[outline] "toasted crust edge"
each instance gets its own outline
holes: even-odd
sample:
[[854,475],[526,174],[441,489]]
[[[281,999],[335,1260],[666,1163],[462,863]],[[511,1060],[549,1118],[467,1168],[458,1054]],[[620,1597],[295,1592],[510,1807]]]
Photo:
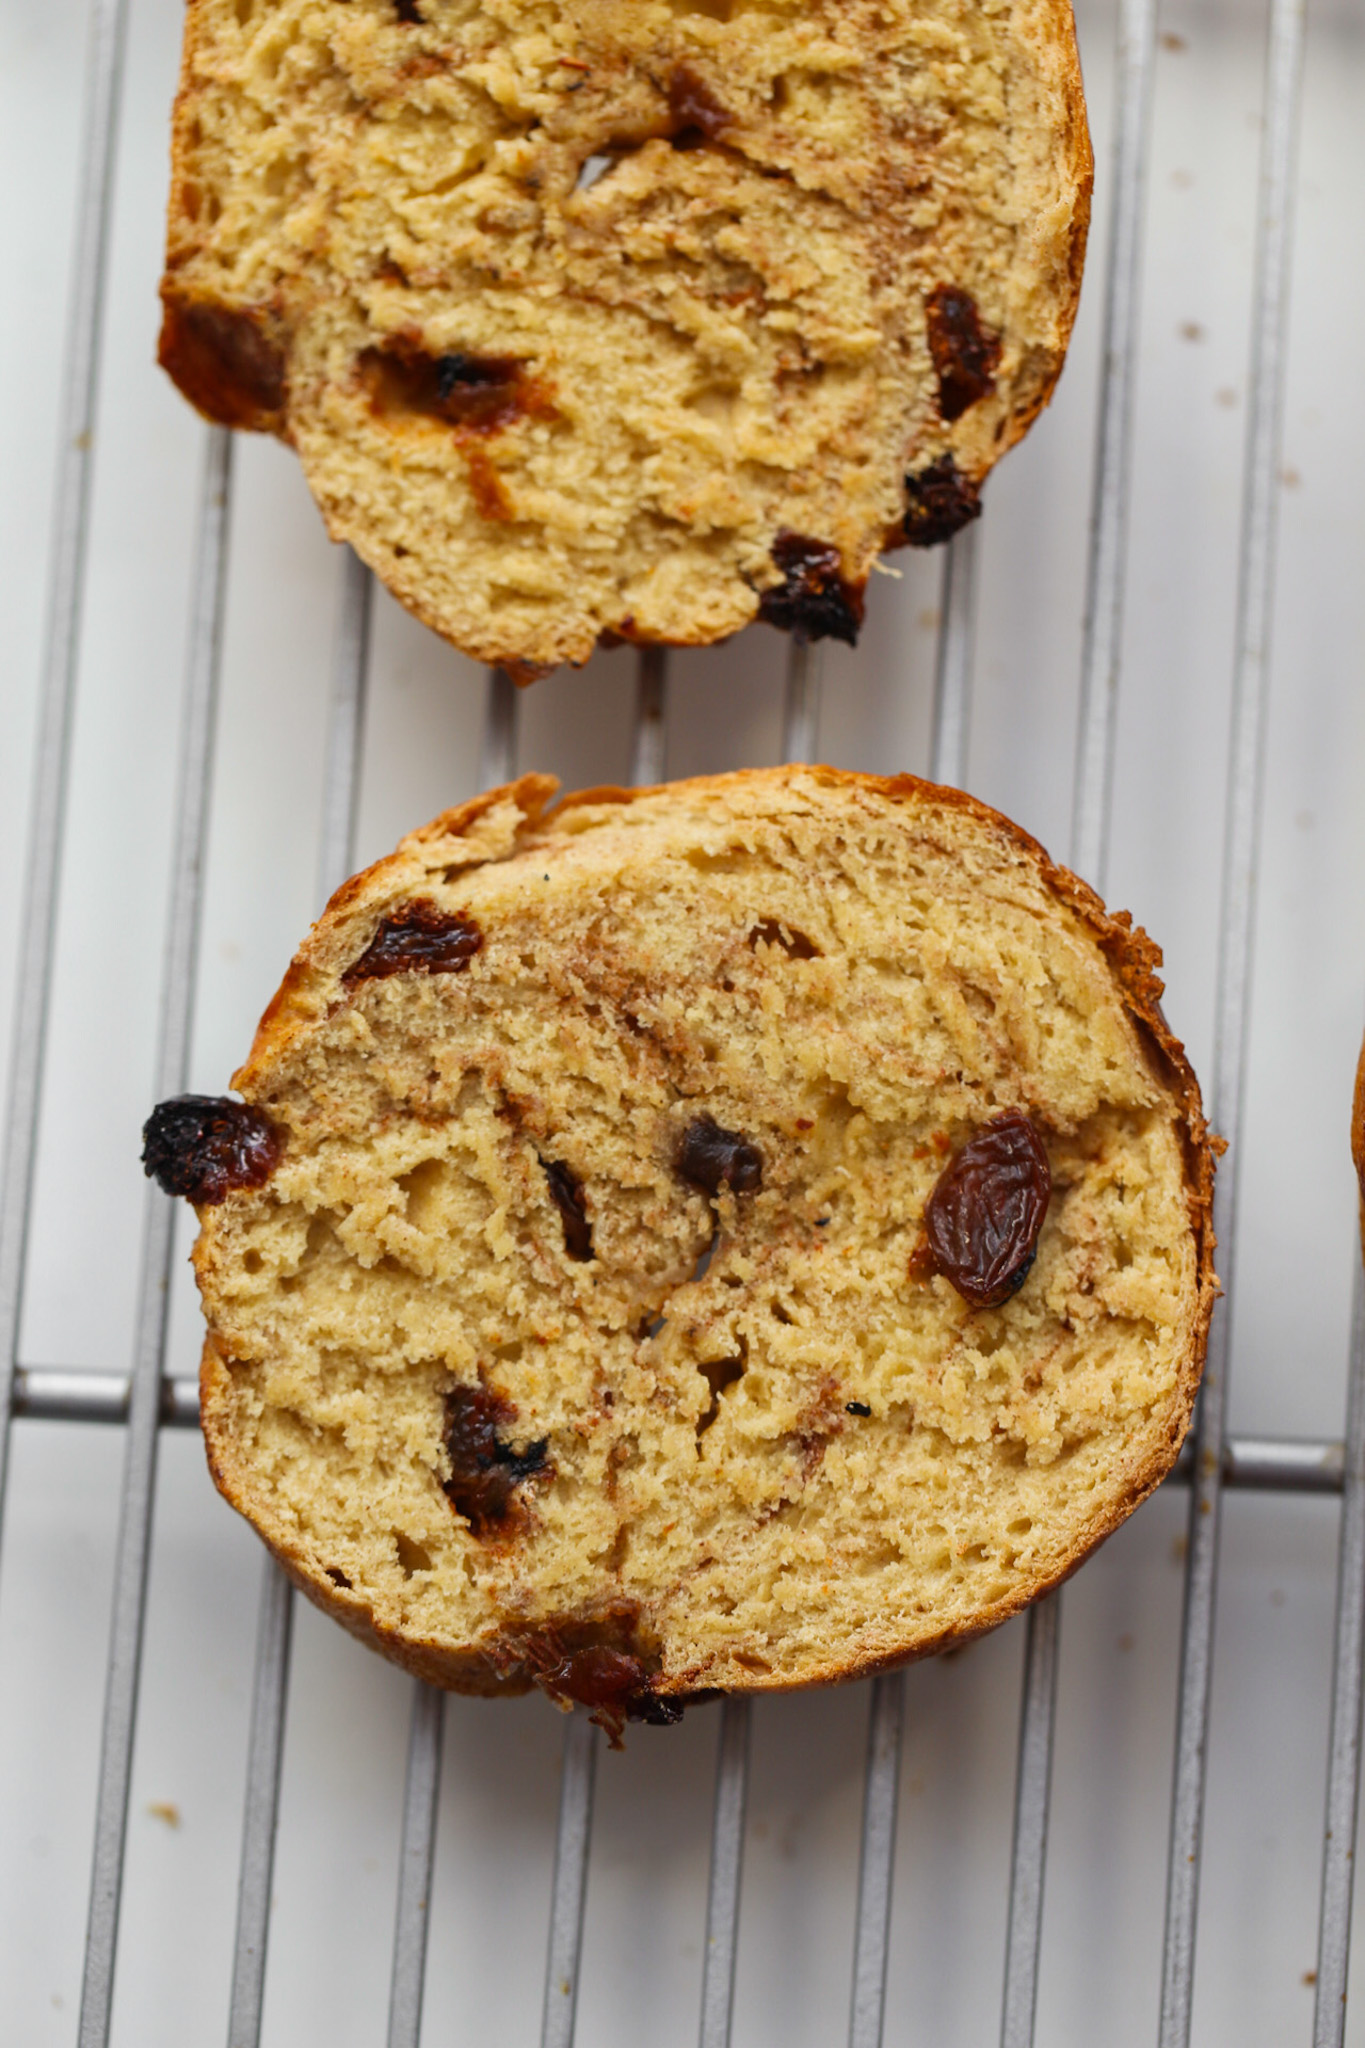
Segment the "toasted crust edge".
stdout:
[[[726,1693],[777,1693],[857,1680],[910,1664],[990,1632],[1064,1583],[1158,1486],[1172,1468],[1184,1441],[1202,1373],[1213,1306],[1221,1290],[1214,1269],[1213,1190],[1215,1149],[1190,1061],[1161,1013],[1160,949],[1126,912],[1109,913],[1094,889],[1051,857],[1036,839],[1008,818],[967,793],[908,774],[888,778],[824,766],[745,770],[636,789],[607,785],[567,794],[551,806],[558,782],[551,776],[529,774],[443,813],[404,839],[398,849],[341,885],[297,952],[259,1026],[248,1058],[232,1081],[247,1096],[273,1062],[322,1010],[310,997],[329,957],[350,959],[358,947],[360,921],[377,919],[420,869],[415,850],[426,842],[458,840],[505,804],[516,804],[525,822],[508,835],[508,853],[525,831],[578,808],[636,801],[664,790],[704,793],[798,775],[897,801],[926,801],[964,810],[1030,860],[1096,938],[1116,978],[1156,1071],[1180,1105],[1187,1206],[1196,1244],[1197,1305],[1165,1436],[1129,1474],[1126,1489],[1063,1562],[982,1611],[970,1626],[952,1625],[907,1649],[831,1662],[798,1680],[758,1676]],[[376,1622],[366,1602],[338,1588],[289,1548],[260,1530],[243,1501],[216,1399],[228,1384],[228,1369],[209,1333],[201,1365],[201,1417],[210,1474],[225,1499],[251,1522],[294,1584],[359,1639],[427,1682],[458,1693],[492,1696],[526,1692],[533,1682],[508,1666],[516,1647],[498,1636],[456,1652],[428,1638],[400,1634]],[[1362,1184],[1362,1221],[1365,1228],[1365,1048],[1356,1088],[1353,1142]],[[657,1689],[679,1703],[716,1693],[685,1672]]]

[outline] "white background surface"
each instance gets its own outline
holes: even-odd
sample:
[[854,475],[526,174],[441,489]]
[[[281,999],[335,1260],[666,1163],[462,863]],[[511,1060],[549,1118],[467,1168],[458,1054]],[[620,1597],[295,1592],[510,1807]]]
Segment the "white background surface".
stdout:
[[[1346,1147],[1350,1082],[1365,1007],[1365,20],[1358,0],[1324,0],[1311,11],[1285,431],[1272,693],[1231,1390],[1232,1427],[1285,1433],[1341,1433],[1353,1260],[1354,1194]],[[172,0],[132,0],[55,997],[21,1360],[124,1370],[129,1359],[142,1211],[137,1132],[149,1106],[195,499],[206,431],[153,365],[169,109],[181,10]],[[1127,618],[1109,895],[1144,921],[1167,955],[1167,1013],[1207,1075],[1213,993],[1243,437],[1264,15],[1256,0],[1171,0],[1162,21],[1148,210]],[[1195,2031],[1199,2044],[1307,2042],[1312,1992],[1338,1509],[1334,1503],[1234,1496],[1226,1504]],[[197,2048],[224,2039],[259,1556],[251,1533],[218,1501],[196,1439],[164,1438],[114,2029],[119,2048]],[[35,2048],[74,2041],[122,1433],[93,1426],[17,1424],[0,1596],[0,2042]],[[1159,1493],[1066,1591],[1038,2037],[1041,2044],[1128,2045],[1155,2039],[1184,1515],[1182,1495]],[[340,571],[291,456],[251,437],[236,447],[227,638],[191,1086],[217,1093],[314,911],[325,692]],[[4,0],[0,7],[0,967],[11,980],[36,709],[85,39],[78,0]],[[1066,854],[1105,246],[1113,8],[1084,0],[1080,29],[1099,169],[1091,259],[1072,358],[1052,409],[987,490],[969,786]],[[302,1605],[298,1607],[265,2030],[271,2048],[383,2040],[409,1684]],[[1002,1968],[1022,1624],[909,1676],[886,2042],[937,2048],[995,2040]],[[449,1705],[424,2042],[537,2039],[561,1725],[541,1700]],[[735,2048],[842,2038],[848,2000],[867,1698],[863,1688],[758,1706]],[[579,2038],[584,2048],[695,2040],[717,1711],[634,1732],[599,1774]],[[483,676],[378,594],[358,856],[375,854],[473,786],[482,723]],[[892,771],[926,766],[940,559],[896,557],[901,580],[877,579],[857,654],[829,653],[819,753],[843,765]],[[764,628],[673,664],[668,772],[713,770],[777,757],[785,643]],[[634,675],[623,651],[540,685],[524,700],[520,759],[572,784],[626,776]],[[182,1272],[169,1363],[193,1370],[197,1319]]]

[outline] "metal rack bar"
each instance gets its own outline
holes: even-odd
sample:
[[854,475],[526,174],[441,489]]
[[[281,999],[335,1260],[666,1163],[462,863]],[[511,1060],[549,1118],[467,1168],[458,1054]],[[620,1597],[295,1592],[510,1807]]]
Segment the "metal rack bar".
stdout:
[[[292,1589],[275,1562],[267,1556],[263,1576],[250,1731],[228,2040],[229,2048],[256,2048],[260,2038],[292,1628]],[[343,553],[322,797],[317,896],[324,903],[351,871],[366,697],[372,578],[349,548]]]
[[263,1560],[243,1824],[243,1833],[228,2031],[228,2048],[256,2048],[261,2030],[276,1828],[284,1739],[292,1626],[292,1587],[269,1553]]
[[891,1905],[895,1858],[904,1697],[904,1673],[897,1671],[879,1675],[870,1686],[869,1727],[849,2038],[850,2048],[882,2048]]
[[[731,2033],[749,1762],[750,1702],[745,1698],[730,1698],[724,1702],[719,1750],[708,1898],[707,1941],[700,2028],[701,2048],[727,2048]],[[782,748],[783,762],[811,761],[815,756],[818,729],[821,664],[818,650],[802,638],[793,635],[788,648]]]
[[661,647],[643,647],[638,658],[635,723],[630,782],[637,787],[651,787],[664,779],[667,735],[667,650]]
[[[148,1187],[120,1519],[79,2035],[80,2048],[102,2048],[108,2037],[145,1610],[172,1257],[178,1216],[177,1204],[153,1185]],[[185,1087],[194,1004],[204,853],[221,653],[232,455],[231,436],[217,427],[207,434],[185,695],[156,1088],[157,1099],[175,1095]]]
[[817,757],[820,693],[822,670],[822,649],[793,633],[788,646],[782,756],[784,763],[813,762]]
[[488,671],[485,724],[480,760],[479,787],[483,790],[499,786],[510,780],[514,772],[517,721],[517,688],[504,669],[494,668]]
[[572,2048],[578,1995],[596,1764],[599,1746],[597,1730],[582,1710],[576,1709],[566,1718],[544,1999],[541,2048]]
[[406,1776],[388,2028],[388,2048],[419,2048],[443,1744],[445,1694],[420,1681],[414,1683]]
[[1003,2048],[1029,2048],[1034,2034],[1055,1717],[1061,1594],[1053,1592],[1029,1611],[1022,1696],[1001,2039]]
[[[1276,1438],[1237,1435],[1225,1437],[1222,1456],[1224,1487],[1237,1490],[1329,1495],[1342,1493],[1346,1450],[1340,1438]],[[20,1368],[15,1375],[15,1419],[68,1422],[127,1423],[130,1383],[128,1374],[84,1372],[62,1368]],[[162,1381],[161,1426],[196,1430],[199,1424],[197,1376],[168,1374]],[[1165,1484],[1187,1485],[1193,1472],[1194,1445],[1189,1439]]]
[[[1281,407],[1287,323],[1291,224],[1305,25],[1305,0],[1271,0],[1258,221],[1247,449],[1240,556],[1212,1092],[1213,1125],[1233,1141],[1231,1161],[1219,1178],[1214,1219],[1225,1289],[1233,1297],[1241,1129],[1249,1022],[1275,559]],[[1214,1625],[1232,1300],[1214,1319],[1199,1406],[1189,1520],[1159,2037],[1161,2048],[1186,2048],[1190,2026]]]
[[1071,865],[1102,894],[1105,888],[1125,602],[1133,408],[1139,334],[1142,232],[1154,80],[1157,0],[1121,0],[1116,61],[1116,122],[1099,409],[1084,622],[1071,841]]
[[3,1180],[0,1184],[0,1535],[3,1531],[13,1377],[22,1315],[25,1269],[55,943],[60,869],[83,602],[113,175],[128,0],[92,0],[71,297],[67,326],[65,380],[60,418],[51,577],[42,665],[32,801],[16,981],[17,998],[4,1136]]
[[1345,2027],[1355,1843],[1359,1797],[1362,1702],[1362,1682],[1365,1677],[1365,1279],[1357,1266],[1353,1302],[1343,1508],[1341,1519],[1333,1682],[1313,2040],[1314,2048],[1341,2048]]
[[[388,2048],[418,2048],[421,2028],[430,1897],[435,1853],[444,1726],[444,1693],[415,1679],[410,1723],[388,2022]],[[480,768],[480,788],[496,787],[511,780],[515,773],[518,717],[517,688],[503,669],[489,669]]]
[[979,529],[975,523],[962,530],[945,548],[941,589],[940,618],[936,655],[933,723],[930,756],[930,777],[938,783],[960,788],[966,783],[970,726],[971,686],[974,660],[975,614]]
[[[1153,93],[1157,0],[1121,0],[1116,57],[1116,116],[1099,412],[1091,519],[1074,787],[1071,866],[1103,891],[1107,868],[1127,557],[1126,540],[1131,484],[1131,426],[1139,323],[1142,224]],[[1058,1669],[1061,1596],[1058,1591],[1030,1611],[1027,1625],[1001,2031],[1003,2048],[1030,2048],[1034,2035]]]
[[[894,1876],[904,1681],[900,1672],[880,1676],[871,1687],[868,1760],[866,1770],[850,2026],[850,2048],[878,2048],[883,2036],[891,1900]],[[972,525],[953,538],[944,553],[929,776],[936,782],[959,788],[966,783],[975,633],[975,606],[979,534]]]
[[752,1715],[749,1697],[737,1696],[724,1699],[720,1719],[700,2027],[700,2048],[730,2048],[748,1784],[748,1770]]

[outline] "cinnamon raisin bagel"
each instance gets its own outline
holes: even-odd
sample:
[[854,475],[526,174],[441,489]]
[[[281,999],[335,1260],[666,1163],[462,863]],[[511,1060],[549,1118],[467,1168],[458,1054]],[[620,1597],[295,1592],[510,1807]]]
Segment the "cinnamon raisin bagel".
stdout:
[[201,1404],[212,1474],[302,1588],[362,1637],[426,1678],[465,1692],[547,1691],[622,1716],[668,1717],[689,1695],[798,1687],[885,1668],[990,1628],[1057,1583],[1158,1483],[1178,1453],[1199,1378],[1212,1299],[1211,1157],[1196,1081],[1160,1013],[1157,949],[1016,827],[972,799],[919,782],[794,767],[552,801],[554,783],[532,775],[439,818],[339,891],[295,958],[229,1098],[163,1104],[148,1125],[148,1168],[200,1205],[195,1263],[207,1321]]
[[327,522],[423,620],[471,655],[522,674],[586,659],[601,637],[704,645],[761,616],[808,634],[855,638],[869,572],[882,548],[941,540],[977,512],[980,481],[1050,397],[1077,305],[1092,168],[1069,0],[399,0],[189,0],[174,136],[161,362],[210,418],[279,433],[295,445]]

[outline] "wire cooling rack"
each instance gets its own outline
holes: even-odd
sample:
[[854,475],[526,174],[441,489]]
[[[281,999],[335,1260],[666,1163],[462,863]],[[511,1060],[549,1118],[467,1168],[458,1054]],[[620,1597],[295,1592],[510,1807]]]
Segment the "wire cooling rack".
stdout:
[[[33,286],[34,318],[10,325],[7,388],[41,390],[60,417],[44,627],[37,615],[40,406],[14,412],[5,519],[14,580],[6,851],[21,866],[0,1246],[0,1794],[6,2043],[463,2041],[656,2042],[980,2042],[1345,2041],[1365,1632],[1365,1344],[1345,1129],[1365,967],[1359,374],[1360,9],[1323,12],[1308,46],[1304,3],[1082,6],[1080,25],[1101,174],[1085,307],[1059,404],[990,487],[988,518],[875,593],[857,656],[751,634],[708,657],[614,654],[521,700],[501,674],[482,680],[394,610],[353,557],[326,551],[284,458],[196,425],[149,368],[164,123],[179,23],[169,1],[95,1],[78,113],[79,23],[68,5],[35,20],[15,2],[6,18],[18,277]],[[140,1111],[192,1084],[218,1089],[304,918],[351,868],[439,805],[533,765],[638,781],[773,756],[922,769],[1010,808],[1102,889],[1116,881],[1171,944],[1172,1018],[1195,1048],[1213,1123],[1230,1139],[1215,1211],[1223,1282],[1195,1433],[1172,1480],[1075,1583],[969,1654],[809,1701],[724,1702],[597,1772],[601,1740],[580,1713],[558,1724],[543,1703],[447,1702],[314,1623],[267,1561],[245,1681],[253,1547],[169,1447],[198,1421],[183,1217],[146,1190],[136,1291],[128,1286]],[[60,288],[52,228],[74,212],[63,390],[46,373]],[[146,995],[160,862],[171,885],[155,1019]],[[180,574],[188,645],[176,701],[166,643]],[[166,1861],[183,1816],[155,1773],[182,1777],[187,1862]],[[1228,1490],[1275,1496],[1259,1520],[1234,1522]],[[1254,1421],[1232,1428],[1233,1348]],[[92,1871],[82,1937],[72,1875]],[[201,472],[190,546],[187,477]]]

